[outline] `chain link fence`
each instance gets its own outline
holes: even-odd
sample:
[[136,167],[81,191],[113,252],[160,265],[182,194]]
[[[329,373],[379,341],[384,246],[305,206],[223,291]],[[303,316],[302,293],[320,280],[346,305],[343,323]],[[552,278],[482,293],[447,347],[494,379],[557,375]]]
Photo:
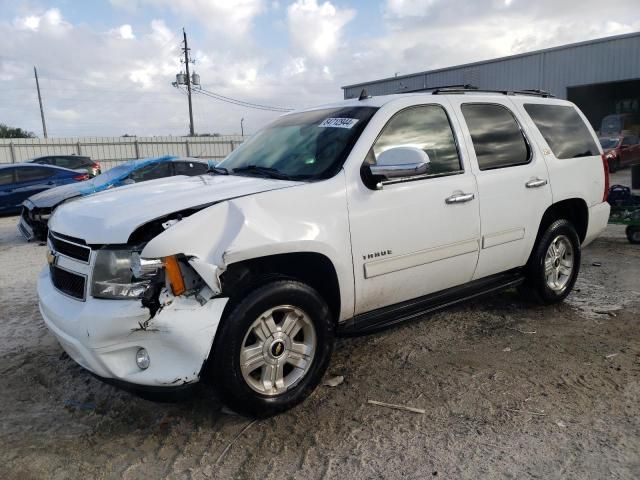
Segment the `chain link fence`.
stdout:
[[219,162],[223,159],[247,138],[237,135],[232,136],[198,137],[174,137],[170,136],[156,137],[97,137],[36,139],[38,138],[16,139],[0,139],[0,164],[23,162],[32,158],[50,155],[77,155],[88,156],[99,162],[103,171],[128,160],[166,155],[171,155],[211,159]]

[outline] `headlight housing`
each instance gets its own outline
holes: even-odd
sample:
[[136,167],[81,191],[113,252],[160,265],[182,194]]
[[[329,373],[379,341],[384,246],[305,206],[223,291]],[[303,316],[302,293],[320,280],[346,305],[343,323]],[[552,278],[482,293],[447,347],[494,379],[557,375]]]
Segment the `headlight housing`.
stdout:
[[151,260],[141,259],[138,252],[133,252],[129,250],[101,249],[97,253],[93,271],[91,295],[98,298],[123,299],[139,298],[150,284],[152,280],[163,268],[163,262],[159,260]]

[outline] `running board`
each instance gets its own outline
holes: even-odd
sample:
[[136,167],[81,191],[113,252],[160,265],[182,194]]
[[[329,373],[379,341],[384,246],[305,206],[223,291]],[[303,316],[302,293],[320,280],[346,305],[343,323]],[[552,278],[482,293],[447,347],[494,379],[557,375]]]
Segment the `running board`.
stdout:
[[339,325],[337,334],[343,336],[347,336],[372,333],[397,324],[418,318],[424,315],[479,297],[517,286],[524,282],[524,276],[521,269],[516,269],[477,280],[418,298],[381,308],[365,313],[357,315]]

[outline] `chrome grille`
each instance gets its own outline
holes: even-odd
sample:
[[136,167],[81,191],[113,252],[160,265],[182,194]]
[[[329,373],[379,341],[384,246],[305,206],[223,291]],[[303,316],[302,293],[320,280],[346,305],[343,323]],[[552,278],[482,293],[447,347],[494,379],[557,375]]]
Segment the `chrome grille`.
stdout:
[[82,240],[76,240],[72,241],[67,238],[63,238],[60,235],[53,232],[49,232],[48,238],[53,251],[57,253],[65,256],[85,263],[89,263],[91,249],[87,246],[81,244]]
[[50,268],[50,276],[54,287],[62,293],[71,297],[84,301],[85,297],[86,277],[82,275],[68,271],[53,264]]

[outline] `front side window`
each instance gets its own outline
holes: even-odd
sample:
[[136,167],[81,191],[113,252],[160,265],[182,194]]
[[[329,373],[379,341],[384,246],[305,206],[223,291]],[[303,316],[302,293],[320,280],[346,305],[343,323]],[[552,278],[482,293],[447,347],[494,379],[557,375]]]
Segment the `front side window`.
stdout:
[[370,151],[366,161],[371,164],[375,164],[380,154],[388,149],[396,147],[416,147],[425,151],[430,159],[428,175],[440,175],[461,172],[462,168],[453,132],[447,114],[441,106],[435,105],[427,105],[407,108],[397,113],[386,125]]
[[175,175],[182,175],[193,176],[205,174],[208,170],[208,165],[198,162],[184,162],[181,161],[177,162],[173,162]]
[[133,172],[129,175],[129,179],[133,180],[135,182],[139,182],[162,178],[165,177],[170,176],[171,170],[169,162],[165,162],[161,163],[156,163],[147,165]]
[[622,145],[627,146],[629,146],[637,144],[637,138],[632,136],[628,136],[623,138]]
[[24,182],[41,180],[52,176],[54,173],[53,169],[42,167],[32,167],[25,167],[17,169],[17,182]]
[[529,146],[512,112],[504,106],[496,104],[463,104],[461,109],[469,130],[480,170],[487,170],[527,164],[531,158]]
[[556,158],[565,159],[600,155],[598,147],[586,125],[574,107],[567,105],[535,104],[525,104],[524,107],[546,141]]
[[15,168],[3,168],[1,169],[0,170],[0,185],[6,185],[14,183],[14,174]]
[[218,167],[226,169],[232,175],[272,176],[276,178],[302,180],[314,180],[328,178],[336,174],[342,166],[353,146],[377,108],[373,107],[342,107],[308,111],[285,115],[255,134],[227,157]]

